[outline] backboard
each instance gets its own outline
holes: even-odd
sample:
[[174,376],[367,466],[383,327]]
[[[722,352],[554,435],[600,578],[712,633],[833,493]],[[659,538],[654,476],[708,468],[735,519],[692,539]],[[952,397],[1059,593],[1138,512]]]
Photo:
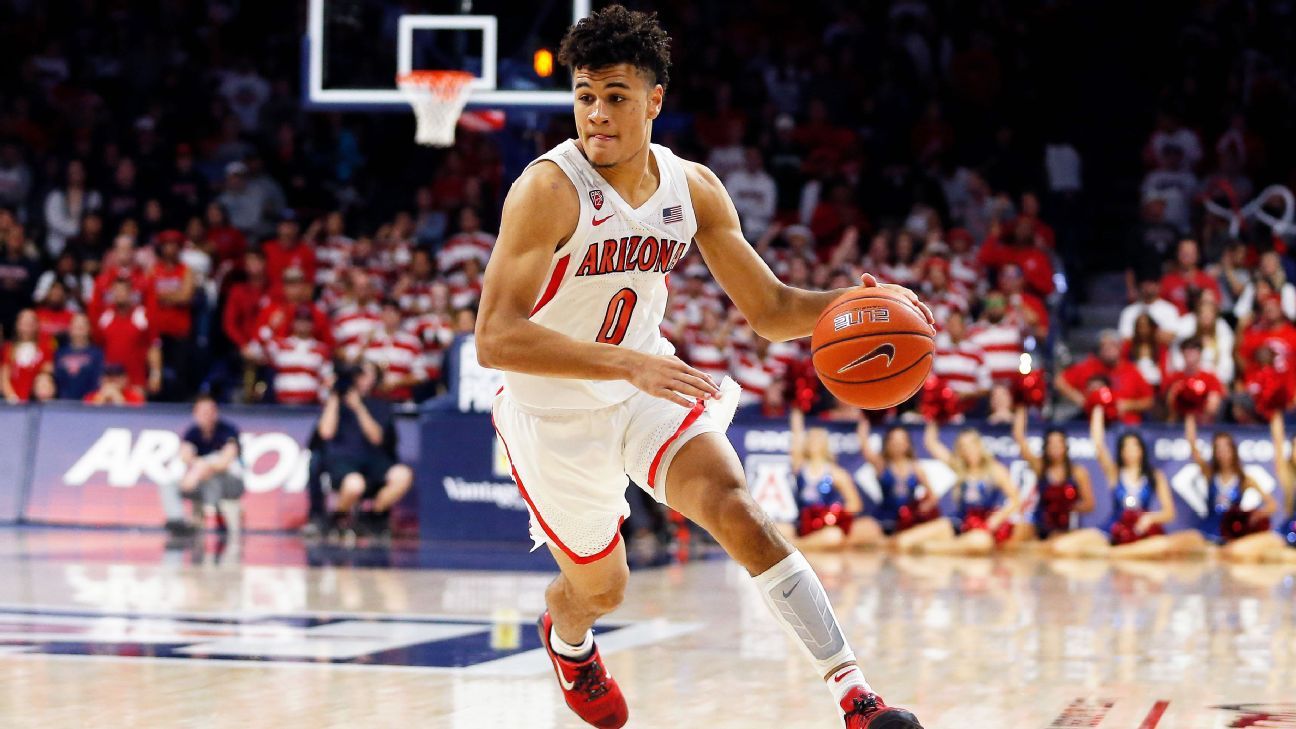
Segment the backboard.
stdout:
[[556,56],[560,40],[570,24],[589,15],[593,0],[542,0],[530,4],[513,0],[310,0],[302,61],[304,102],[313,108],[379,107],[408,109],[408,103],[394,83],[398,73],[423,69],[466,70],[476,75],[468,107],[559,107],[571,104],[570,75],[555,63],[551,76],[541,77],[534,64],[536,51],[546,50]]

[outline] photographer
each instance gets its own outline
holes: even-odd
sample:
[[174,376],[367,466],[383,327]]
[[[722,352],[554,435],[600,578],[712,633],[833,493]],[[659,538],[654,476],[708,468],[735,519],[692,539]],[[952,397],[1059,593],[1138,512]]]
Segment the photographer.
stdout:
[[371,510],[362,516],[360,527],[381,538],[390,534],[389,510],[411,488],[413,476],[411,468],[395,461],[395,434],[393,418],[389,403],[370,396],[380,383],[381,371],[373,362],[363,361],[354,368],[340,370],[319,421],[318,432],[325,445],[324,472],[329,475],[331,486],[337,494],[332,521],[332,530],[342,532],[351,529],[347,523],[352,508],[361,500],[372,499]]

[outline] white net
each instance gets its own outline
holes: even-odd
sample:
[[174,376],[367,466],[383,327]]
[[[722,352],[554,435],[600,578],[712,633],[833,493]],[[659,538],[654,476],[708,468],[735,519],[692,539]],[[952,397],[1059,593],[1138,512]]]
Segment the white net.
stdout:
[[416,71],[398,77],[398,85],[415,112],[417,121],[415,140],[418,144],[427,146],[448,147],[454,144],[456,124],[466,104],[470,89],[468,84],[475,78],[471,73],[460,71]]

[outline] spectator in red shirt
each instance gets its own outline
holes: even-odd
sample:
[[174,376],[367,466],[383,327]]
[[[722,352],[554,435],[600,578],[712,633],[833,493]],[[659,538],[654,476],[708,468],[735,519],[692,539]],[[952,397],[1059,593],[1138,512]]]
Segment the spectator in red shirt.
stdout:
[[923,267],[924,272],[923,298],[935,316],[937,328],[942,327],[952,312],[969,313],[969,298],[967,292],[960,286],[956,288],[952,285],[950,277],[950,264],[947,259],[940,257],[932,257],[927,259]]
[[999,289],[1006,301],[1009,313],[1008,319],[1018,324],[1021,328],[1024,335],[1033,336],[1041,340],[1047,338],[1049,325],[1049,315],[1045,303],[1037,296],[1025,288],[1025,278],[1020,268],[1013,264],[1009,264],[1002,267],[999,274]]
[[1203,345],[1201,339],[1191,336],[1180,345],[1184,363],[1183,370],[1170,373],[1166,376],[1163,389],[1167,412],[1176,420],[1184,414],[1176,412],[1176,400],[1189,378],[1200,378],[1206,385],[1206,395],[1203,410],[1198,417],[1205,422],[1212,422],[1217,418],[1226,392],[1220,380],[1210,372],[1202,369],[1202,359]]
[[1250,377],[1265,364],[1257,355],[1261,348],[1267,348],[1272,355],[1272,364],[1277,371],[1289,378],[1296,376],[1296,329],[1283,315],[1280,296],[1269,294],[1260,298],[1260,317],[1244,332],[1237,354],[1243,368],[1243,376]]
[[160,347],[145,307],[136,303],[134,293],[128,280],[120,279],[113,283],[108,295],[107,307],[96,320],[96,341],[103,348],[105,365],[118,364],[124,368],[130,383],[137,387],[147,386],[149,392],[158,393],[162,385],[162,360]]
[[312,286],[299,269],[291,268],[284,272],[283,299],[276,300],[260,312],[255,325],[255,338],[244,348],[244,356],[255,362],[264,362],[265,346],[274,339],[285,336],[290,332],[293,318],[298,307],[305,305],[312,307],[316,329],[313,336],[331,347],[333,343],[328,316],[311,301]]
[[1107,384],[1114,393],[1119,419],[1126,424],[1139,424],[1142,420],[1142,414],[1154,406],[1154,392],[1134,363],[1120,358],[1121,342],[1118,332],[1106,329],[1100,336],[1098,351],[1091,357],[1069,367],[1057,381],[1057,389],[1064,397],[1082,408],[1092,388]]
[[100,312],[108,305],[107,300],[114,283],[120,279],[128,280],[131,292],[144,292],[148,289],[147,273],[138,263],[134,239],[128,235],[119,235],[114,240],[113,246],[105,257],[104,263],[95,280],[93,297],[88,312],[92,319],[97,320]]
[[1019,216],[1000,236],[991,235],[983,245],[978,255],[978,260],[983,269],[989,272],[1002,272],[1002,268],[1008,265],[1016,265],[1024,275],[1026,287],[1036,296],[1047,296],[1054,292],[1052,261],[1037,240],[1033,220]]
[[120,364],[109,364],[105,366],[100,387],[85,397],[83,402],[93,405],[140,406],[145,405],[146,399],[143,390],[130,382],[125,368]]
[[213,258],[213,270],[220,270],[222,266],[232,264],[238,261],[248,248],[247,240],[243,233],[231,225],[226,209],[219,202],[210,202],[207,207],[205,216],[206,226],[206,247]]
[[245,279],[231,285],[227,294],[222,319],[222,327],[226,336],[239,352],[244,352],[250,343],[256,339],[256,324],[261,312],[269,308],[271,304],[264,258],[259,251],[249,251],[243,255],[243,268]]
[[50,283],[45,294],[35,311],[39,324],[39,336],[43,339],[53,339],[63,337],[67,332],[76,313],[69,307],[68,291],[62,280],[54,279]]
[[15,324],[15,338],[0,348],[0,393],[8,403],[26,402],[30,399],[34,382],[38,374],[53,372],[54,342],[48,338],[41,339],[39,332],[39,323],[36,313],[30,309],[24,309],[18,314]]
[[273,294],[278,295],[282,288],[284,273],[291,268],[295,268],[301,271],[308,282],[315,282],[317,261],[314,248],[299,236],[299,225],[291,213],[286,212],[277,227],[277,237],[265,243],[262,248],[266,261],[267,277]]
[[1195,239],[1182,239],[1178,245],[1176,255],[1176,268],[1164,275],[1161,282],[1160,298],[1167,300],[1176,306],[1181,314],[1186,314],[1190,309],[1190,302],[1195,298],[1192,293],[1210,289],[1214,292],[1217,301],[1223,299],[1217,279],[1199,268],[1200,258],[1199,245]]
[[187,400],[192,394],[191,374],[193,354],[190,336],[192,325],[191,310],[195,288],[195,276],[178,257],[186,238],[177,230],[165,230],[158,234],[159,257],[149,272],[148,314],[154,333],[159,337],[165,366],[171,374],[168,378],[163,399],[173,401]]

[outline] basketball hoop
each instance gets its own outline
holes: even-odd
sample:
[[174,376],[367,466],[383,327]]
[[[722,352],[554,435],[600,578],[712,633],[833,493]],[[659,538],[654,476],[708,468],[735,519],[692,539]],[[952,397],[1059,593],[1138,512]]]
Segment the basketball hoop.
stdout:
[[447,147],[454,145],[456,124],[466,104],[470,89],[470,82],[476,77],[469,72],[450,70],[421,70],[399,75],[397,79],[398,86],[414,110],[417,120],[415,141],[424,146]]

